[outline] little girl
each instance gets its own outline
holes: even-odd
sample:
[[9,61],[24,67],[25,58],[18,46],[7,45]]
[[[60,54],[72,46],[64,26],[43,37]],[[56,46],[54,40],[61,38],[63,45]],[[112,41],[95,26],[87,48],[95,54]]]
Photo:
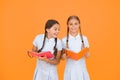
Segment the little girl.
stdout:
[[57,37],[58,33],[59,35],[60,26],[58,22],[59,21],[53,20],[49,20],[46,22],[45,29],[45,34],[41,34],[36,36],[33,42],[33,46],[32,51],[40,53],[38,52],[52,51],[50,52],[54,54],[54,57],[50,59],[49,59],[46,57],[37,57],[37,62],[35,71],[34,75],[34,79],[32,80],[58,80],[57,70],[56,69],[56,65],[60,62],[60,58],[62,47],[61,42]]
[[[88,41],[86,36],[83,36],[81,32],[80,23],[80,18],[79,20],[78,16],[70,16],[67,21],[67,27],[68,25],[67,30],[67,37],[65,37],[62,39],[62,43],[63,49],[68,49],[76,53],[76,54],[82,50],[83,48],[88,47],[89,47]],[[64,74],[64,80],[90,80],[88,72],[86,68],[86,65],[84,57],[89,57],[89,53],[85,53],[85,54],[81,59],[77,60],[75,60],[71,58],[65,54],[62,55],[62,58],[65,58],[63,59],[67,58],[66,66]],[[80,34],[79,32],[80,29]]]

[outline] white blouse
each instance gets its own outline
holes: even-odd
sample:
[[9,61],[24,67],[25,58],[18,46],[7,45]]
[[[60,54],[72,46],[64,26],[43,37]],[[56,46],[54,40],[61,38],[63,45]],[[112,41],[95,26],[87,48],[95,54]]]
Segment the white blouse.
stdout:
[[[80,35],[79,33],[76,37],[73,37],[73,36],[69,34],[68,44],[69,50],[71,50],[77,53],[78,52],[81,50],[82,42]],[[89,44],[86,36],[83,36],[84,45],[85,47],[89,47]],[[64,37],[62,40],[62,47],[65,48],[66,48],[66,39],[68,38]]]
[[[42,51],[51,51],[53,54],[54,51],[55,39],[53,38],[50,39],[46,38],[44,47]],[[42,35],[37,35],[34,40],[33,43],[33,45],[37,47],[38,49],[38,50],[42,47],[44,38],[44,34],[40,34]],[[58,38],[57,40],[57,44],[56,47],[58,50],[62,50],[62,47],[61,42]]]

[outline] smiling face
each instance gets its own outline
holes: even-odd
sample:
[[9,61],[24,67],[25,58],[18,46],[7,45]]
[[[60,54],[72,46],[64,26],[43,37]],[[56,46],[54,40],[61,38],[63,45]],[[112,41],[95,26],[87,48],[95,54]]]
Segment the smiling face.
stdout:
[[56,23],[56,24],[53,25],[50,29],[46,29],[47,33],[47,37],[50,38],[56,38],[58,36],[60,29],[60,25]]
[[80,25],[79,21],[77,19],[73,18],[68,21],[68,25],[70,33],[78,33],[78,32]]

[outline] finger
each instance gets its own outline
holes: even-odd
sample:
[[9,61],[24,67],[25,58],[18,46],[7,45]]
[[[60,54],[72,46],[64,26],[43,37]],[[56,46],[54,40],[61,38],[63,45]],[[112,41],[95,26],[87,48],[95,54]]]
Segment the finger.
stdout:
[[39,57],[39,60],[43,60],[43,58],[41,57]]

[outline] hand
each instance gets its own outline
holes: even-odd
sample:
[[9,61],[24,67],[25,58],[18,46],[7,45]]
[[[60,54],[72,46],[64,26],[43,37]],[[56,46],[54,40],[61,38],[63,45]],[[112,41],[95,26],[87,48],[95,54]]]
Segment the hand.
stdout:
[[42,57],[37,57],[38,59],[43,61],[48,62],[49,60],[46,55]]
[[85,47],[83,42],[82,45],[81,49],[84,49]]
[[66,54],[62,54],[62,59],[66,59],[67,57],[67,55]]
[[66,52],[66,50],[64,49],[62,49],[61,54],[65,54]]
[[66,53],[67,51],[65,50],[69,50],[67,48],[62,50],[62,54],[61,58],[64,59],[65,59],[69,57]]
[[27,51],[27,53],[29,57],[33,57],[30,53],[30,51]]
[[87,59],[90,55],[90,54],[89,52],[85,53],[84,57],[85,56]]

